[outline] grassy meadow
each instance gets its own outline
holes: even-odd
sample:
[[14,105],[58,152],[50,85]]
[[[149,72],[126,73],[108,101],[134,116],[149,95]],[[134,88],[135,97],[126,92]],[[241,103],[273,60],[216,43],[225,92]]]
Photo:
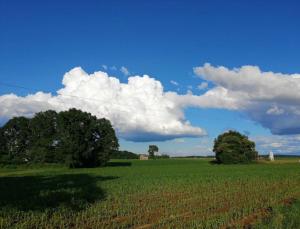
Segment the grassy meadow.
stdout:
[[69,169],[59,165],[45,165],[30,167],[0,168],[0,228],[150,228],[300,228],[300,167],[299,158],[289,158],[271,162],[243,165],[213,165],[206,159],[173,159],[145,161],[133,160],[113,160],[107,167],[86,169]]

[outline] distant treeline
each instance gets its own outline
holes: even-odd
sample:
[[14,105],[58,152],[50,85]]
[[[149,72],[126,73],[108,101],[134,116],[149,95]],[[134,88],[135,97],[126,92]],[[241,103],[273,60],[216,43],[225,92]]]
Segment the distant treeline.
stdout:
[[163,155],[155,155],[154,158],[157,159],[169,159],[170,157],[170,156],[166,154],[161,154]]
[[113,151],[110,157],[112,159],[139,159],[139,155],[128,151],[121,151],[115,150],[117,151]]
[[4,126],[0,128],[0,163],[5,164],[42,163],[65,163],[71,167],[92,167],[104,165],[109,160],[112,153],[118,151],[119,144],[113,128],[109,120],[103,118],[99,119],[91,114],[75,109],[70,110],[57,113],[53,110],[37,113],[33,118],[17,117],[10,119]]
[[[140,155],[138,154],[133,153],[125,150],[123,151],[115,150],[117,151],[113,151],[110,157],[112,159],[139,159]],[[153,159],[166,159],[170,158],[170,156],[165,154],[161,154],[163,155],[155,155]]]
[[174,158],[182,159],[185,158],[215,158],[215,156],[174,156],[176,157],[171,157]]

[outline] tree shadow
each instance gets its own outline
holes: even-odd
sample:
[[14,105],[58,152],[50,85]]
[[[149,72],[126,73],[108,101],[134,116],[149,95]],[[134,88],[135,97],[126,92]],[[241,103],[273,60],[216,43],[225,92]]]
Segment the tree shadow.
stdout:
[[220,163],[216,160],[215,159],[208,162],[211,164],[214,165],[219,165]]
[[106,165],[106,166],[111,167],[123,167],[130,166],[133,164],[130,162],[108,162]]
[[43,176],[31,176],[9,177],[0,177],[0,210],[2,210],[14,208],[23,211],[28,211],[32,210],[37,211],[54,210],[58,208],[63,208],[68,210],[77,211],[83,210],[95,201],[103,200],[106,195],[105,191],[99,186],[99,182],[118,178],[119,177],[108,176],[104,177],[100,176],[92,176],[85,174],[69,174],[67,175]]

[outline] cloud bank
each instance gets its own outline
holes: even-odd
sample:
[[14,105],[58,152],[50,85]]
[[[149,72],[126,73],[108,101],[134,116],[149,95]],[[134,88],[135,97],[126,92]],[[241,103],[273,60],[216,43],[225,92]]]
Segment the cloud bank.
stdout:
[[[286,74],[270,72],[263,72],[256,66],[244,66],[240,68],[229,69],[225,67],[214,67],[209,64],[205,64],[202,66],[194,68],[194,73],[201,78],[214,84],[215,87],[210,90],[215,92],[215,97],[220,97],[221,93],[225,96],[232,99],[234,108],[246,113],[251,119],[259,123],[263,126],[271,130],[273,134],[283,135],[288,134],[300,134],[300,74]],[[229,103],[228,109],[232,109],[232,107]],[[218,87],[219,91],[215,91]]]
[[267,154],[271,151],[272,151],[276,154],[284,154],[295,155],[299,155],[300,151],[300,135],[288,135],[284,136],[280,135],[273,135],[271,136],[256,136],[252,138],[256,143],[256,148],[257,148],[259,152]]
[[100,118],[105,117],[111,121],[119,136],[127,140],[138,141],[158,141],[182,137],[199,137],[206,134],[205,130],[193,126],[185,119],[182,105],[176,102],[177,97],[182,96],[172,93],[164,92],[162,84],[158,81],[146,75],[142,76],[133,76],[128,78],[128,83],[121,83],[117,78],[109,76],[107,73],[99,71],[89,75],[82,68],[78,67],[66,73],[63,78],[63,88],[57,91],[57,95],[52,95],[48,93],[39,92],[25,97],[21,97],[11,94],[0,96],[0,105],[1,103],[0,117],[10,118],[14,116],[32,116],[37,112],[49,109],[53,109],[57,111],[66,110],[73,107],[89,112]]
[[195,95],[190,91],[186,94],[179,94],[173,91],[164,91],[161,82],[147,75],[139,76],[130,76],[127,83],[122,83],[116,78],[101,71],[89,74],[79,67],[73,69],[65,74],[62,81],[63,87],[57,91],[57,95],[41,92],[22,97],[12,94],[0,95],[0,121],[15,116],[32,116],[37,112],[52,109],[57,111],[66,110],[73,107],[89,112],[100,118],[105,117],[111,121],[119,136],[127,140],[138,141],[161,141],[185,137],[198,137],[206,135],[206,131],[200,127],[194,126],[184,117],[184,110],[189,107],[210,108],[228,109],[243,112],[251,119],[269,129],[274,134],[281,135],[300,134],[300,74],[287,74],[261,71],[258,66],[243,66],[239,68],[229,69],[225,67],[215,67],[209,64],[193,68],[195,74],[203,80],[198,88],[204,90],[201,95]]

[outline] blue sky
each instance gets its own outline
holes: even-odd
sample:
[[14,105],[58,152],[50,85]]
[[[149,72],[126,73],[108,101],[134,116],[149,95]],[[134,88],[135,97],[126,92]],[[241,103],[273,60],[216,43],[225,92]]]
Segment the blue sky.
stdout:
[[[173,91],[183,96],[190,89],[194,95],[200,95],[218,83],[207,80],[209,87],[203,91],[197,89],[197,85],[207,81],[195,75],[193,68],[208,62],[215,66],[224,66],[229,69],[248,65],[259,66],[261,71],[281,72],[287,74],[300,73],[300,45],[300,3],[296,1],[120,1],[29,1],[0,0],[0,83],[19,85],[32,89],[22,89],[0,85],[0,95],[12,93],[22,97],[37,90],[54,93],[62,87],[61,81],[65,73],[78,66],[90,74],[100,70],[119,78],[122,83],[127,83],[127,77],[119,70],[123,65],[134,75],[146,74],[161,82],[165,91]],[[160,146],[162,152],[173,154],[205,154],[209,152],[213,138],[225,130],[236,129],[254,138],[261,136],[273,138],[267,123],[260,118],[253,118],[253,112],[215,108],[194,108],[188,107],[184,110],[186,119],[194,126],[199,126],[207,131],[208,136],[193,138],[183,138],[162,142],[153,142]],[[144,153],[149,142],[138,143],[121,139],[121,148]],[[174,85],[170,81],[176,81],[179,85]],[[105,64],[108,69],[102,69]]]

